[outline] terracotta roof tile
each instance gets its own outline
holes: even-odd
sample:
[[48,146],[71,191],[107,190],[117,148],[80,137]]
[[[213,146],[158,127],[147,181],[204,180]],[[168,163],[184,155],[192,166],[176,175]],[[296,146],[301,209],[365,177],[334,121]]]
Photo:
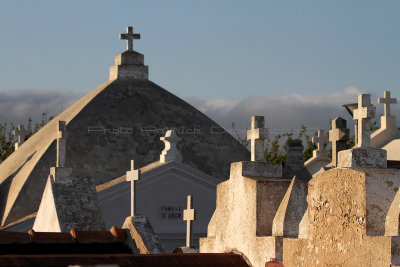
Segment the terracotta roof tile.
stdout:
[[17,232],[4,231],[0,231],[0,244],[17,243],[28,243],[32,242],[31,236],[27,233]]
[[53,242],[62,243],[72,243],[77,241],[72,237],[73,236],[69,233],[57,232],[37,232],[32,229],[31,228],[28,232],[28,233],[31,237],[35,243],[55,243]]
[[114,242],[118,241],[113,234],[109,231],[79,231],[74,228],[70,230],[70,234],[80,243],[94,243],[92,242],[107,243]]

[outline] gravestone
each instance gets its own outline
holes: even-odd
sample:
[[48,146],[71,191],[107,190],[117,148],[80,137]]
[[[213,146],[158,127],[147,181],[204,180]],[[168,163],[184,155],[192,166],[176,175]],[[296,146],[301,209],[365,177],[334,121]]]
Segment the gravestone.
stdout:
[[371,103],[371,94],[360,94],[358,98],[358,108],[354,112],[354,119],[358,121],[358,144],[354,147],[348,150],[340,151],[338,155],[339,159],[338,163],[338,167],[353,167],[355,168],[360,167],[383,168],[387,168],[387,154],[386,150],[373,148],[370,147],[371,133],[370,120],[375,117],[376,109]]
[[24,125],[18,125],[13,131],[13,135],[16,136],[17,136],[17,142],[15,144],[15,150],[17,150],[24,142],[26,137],[29,133],[26,129],[25,131]]
[[335,117],[337,118],[333,119],[331,124],[332,126],[330,131],[329,132],[329,141],[331,142],[332,148],[332,163],[334,167],[336,167],[338,163],[338,152],[347,149],[347,142],[349,139],[350,131],[346,126],[346,120],[340,117]]
[[71,168],[65,168],[65,153],[66,155],[65,145],[67,137],[66,126],[66,121],[59,121],[57,127],[58,134],[57,143],[57,154],[56,167],[51,167],[47,182],[33,227],[33,230],[40,232],[68,232],[73,228],[83,231],[100,231],[106,229],[101,210],[98,202],[96,189],[92,178],[74,176]]

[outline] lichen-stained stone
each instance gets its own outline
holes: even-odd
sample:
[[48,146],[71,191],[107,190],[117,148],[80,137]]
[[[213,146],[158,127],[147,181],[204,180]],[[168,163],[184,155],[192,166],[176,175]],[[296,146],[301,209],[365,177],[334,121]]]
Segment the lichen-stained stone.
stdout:
[[49,168],[55,166],[57,133],[55,130],[57,121],[66,121],[66,127],[69,133],[69,137],[66,143],[66,167],[73,168],[75,175],[82,177],[94,177],[96,186],[108,181],[122,176],[126,170],[126,162],[134,158],[138,168],[157,161],[164,146],[159,139],[167,129],[175,129],[182,140],[176,145],[182,156],[182,162],[187,165],[223,181],[228,177],[230,163],[250,159],[250,152],[217,124],[188,103],[147,79],[147,68],[144,64],[143,55],[134,51],[126,51],[116,57],[116,67],[111,69],[111,79],[83,97],[51,121],[31,137],[15,152],[0,164],[0,203],[1,227],[37,211],[45,186]]
[[[275,215],[288,188],[291,180],[279,178],[275,176],[270,178],[267,176],[247,177],[242,174],[246,172],[247,165],[253,170],[253,164],[260,164],[257,167],[261,169],[261,162],[236,162],[231,165],[231,170],[230,179],[217,185],[217,206],[208,226],[207,237],[200,239],[200,253],[221,253],[234,251],[242,253],[249,260],[253,266],[263,266],[271,257],[282,259],[282,237],[278,236],[272,236],[273,222]],[[268,174],[268,170],[258,171],[259,175],[263,173]],[[269,164],[265,164],[263,168],[269,168]]]
[[300,239],[284,238],[283,245],[283,260],[284,266],[382,266],[399,265],[398,233],[399,227],[398,223],[400,199],[398,195],[398,189],[400,185],[400,170],[392,169],[362,168],[357,169],[349,168],[336,168],[317,174],[309,183],[308,195],[307,199],[308,205],[306,216],[299,227],[308,229],[300,229],[303,234]]

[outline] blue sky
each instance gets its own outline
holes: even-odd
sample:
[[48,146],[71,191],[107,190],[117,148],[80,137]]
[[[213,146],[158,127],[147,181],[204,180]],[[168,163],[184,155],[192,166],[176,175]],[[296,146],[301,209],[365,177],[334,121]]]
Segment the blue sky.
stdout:
[[[118,34],[125,31],[127,25],[131,25],[143,38],[134,44],[135,50],[144,54],[151,80],[184,99],[207,100],[221,99],[230,103],[254,96],[269,98],[280,95],[289,94],[328,96],[352,87],[382,96],[384,90],[391,90],[393,96],[400,92],[400,37],[399,33],[400,17],[400,1],[215,1],[164,0],[160,1],[0,1],[0,91],[37,89],[82,95],[92,90],[108,79],[108,67],[114,64],[114,56],[125,49],[125,42],[118,40]],[[357,99],[348,99],[351,103]]]

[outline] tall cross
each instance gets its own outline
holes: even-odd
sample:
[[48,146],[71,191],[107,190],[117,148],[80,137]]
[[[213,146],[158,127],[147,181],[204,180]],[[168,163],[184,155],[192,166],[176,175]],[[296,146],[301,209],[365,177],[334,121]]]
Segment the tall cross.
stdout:
[[336,166],[337,166],[338,160],[337,156],[339,151],[341,151],[347,149],[347,141],[349,138],[349,129],[345,127],[347,126],[346,120],[340,117],[338,117],[333,120],[332,121],[332,126],[330,131],[329,132],[329,140],[332,144],[332,163]]
[[123,34],[120,34],[119,38],[122,40],[127,40],[127,50],[129,51],[133,51],[133,40],[136,39],[140,39],[140,34],[134,34],[133,31],[133,27],[129,26],[127,28],[127,33]]
[[325,143],[327,140],[327,139],[324,133],[324,130],[318,130],[318,133],[317,131],[316,136],[312,137],[312,142],[315,144],[317,144],[317,151],[325,151]]
[[397,103],[397,99],[395,98],[390,98],[390,91],[384,91],[384,98],[378,98],[378,104],[384,104],[384,115],[385,117],[389,117],[391,112],[390,106],[391,104],[395,104]]
[[247,131],[247,140],[251,140],[251,161],[263,161],[264,159],[264,140],[269,138],[269,134],[268,129],[264,127],[264,116],[252,116],[251,119],[251,129]]
[[66,129],[66,121],[58,121],[57,130],[58,130],[57,141],[57,158],[56,167],[65,167],[66,147],[66,143],[68,135]]
[[126,181],[130,181],[131,183],[131,217],[135,217],[136,201],[136,194],[135,181],[139,180],[141,176],[141,171],[139,170],[135,170],[134,167],[134,160],[131,160],[131,170],[127,172],[126,173]]
[[13,131],[13,135],[16,136],[17,136],[17,142],[15,144],[15,149],[16,151],[23,142],[24,144],[25,138],[28,134],[28,131],[25,130],[24,125],[18,125]]
[[371,94],[360,94],[358,97],[358,108],[354,110],[353,117],[358,123],[358,142],[357,147],[370,147],[370,135],[371,133],[370,120],[375,117],[376,113],[376,109],[371,103]]
[[191,247],[191,243],[192,225],[192,220],[193,222],[196,218],[196,211],[197,210],[193,209],[192,196],[190,195],[188,196],[187,197],[187,208],[184,212],[183,220],[187,221],[186,240],[186,247]]

